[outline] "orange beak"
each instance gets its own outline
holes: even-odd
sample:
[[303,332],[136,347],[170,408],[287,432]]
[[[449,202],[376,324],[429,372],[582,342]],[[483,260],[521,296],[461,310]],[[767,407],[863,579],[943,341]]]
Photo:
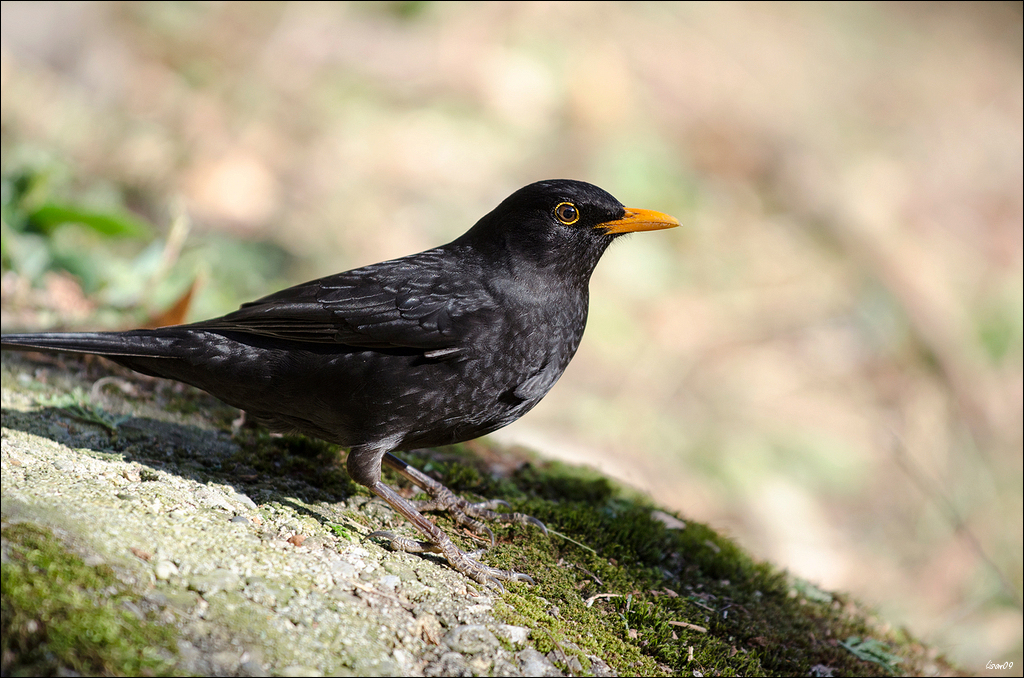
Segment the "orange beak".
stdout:
[[614,234],[665,229],[679,226],[680,222],[675,218],[665,214],[651,210],[627,208],[622,218],[597,225],[597,228],[605,229],[607,233]]

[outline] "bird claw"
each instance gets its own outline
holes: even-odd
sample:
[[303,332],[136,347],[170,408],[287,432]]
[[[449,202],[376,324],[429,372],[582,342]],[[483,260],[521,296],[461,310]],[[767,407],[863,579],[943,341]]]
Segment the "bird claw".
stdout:
[[[529,585],[536,585],[535,579],[526,574],[512,571],[508,571],[498,570],[509,577],[505,580],[523,582]],[[504,594],[506,589],[498,579],[492,576],[488,576],[486,582],[480,582],[499,593]]]
[[510,504],[506,501],[501,499],[492,499],[472,504],[472,506],[483,509],[492,509],[500,507],[510,508]]
[[457,524],[467,527],[474,532],[488,536],[492,547],[496,542],[493,531],[481,521],[492,520],[507,524],[535,525],[546,535],[548,531],[542,522],[530,516],[514,512],[497,512],[492,509],[510,506],[505,500],[497,499],[474,503],[457,496],[447,487],[389,453],[384,453],[382,461],[421,488],[431,497],[427,500],[413,501],[401,498],[385,485],[376,482],[370,489],[383,498],[414,524],[431,541],[423,542],[397,537],[391,533],[377,532],[371,536],[386,536],[390,541],[392,548],[409,552],[434,552],[442,554],[452,567],[485,586],[503,592],[502,581],[517,581],[535,584],[534,580],[526,574],[489,567],[476,560],[480,552],[465,553],[456,546],[449,537],[421,515],[421,511],[444,511],[452,515]]
[[385,453],[382,461],[421,488],[429,495],[431,499],[408,502],[418,511],[447,511],[457,523],[480,535],[488,535],[492,545],[496,544],[493,532],[480,521],[485,520],[509,524],[534,525],[547,535],[548,531],[542,522],[530,516],[516,512],[498,512],[493,509],[500,507],[509,507],[508,502],[500,499],[494,499],[473,503],[454,494],[449,488],[389,453]]
[[540,529],[545,536],[548,536],[548,530],[545,524],[532,516],[516,513],[515,515],[520,517],[519,524],[531,524]]
[[533,525],[547,535],[547,528],[542,522],[531,516],[516,512],[499,512],[492,509],[499,507],[510,507],[507,501],[495,499],[474,503],[456,495],[446,487],[435,481],[435,486],[423,488],[431,497],[431,499],[410,502],[421,512],[432,511],[441,511],[449,513],[458,524],[464,526],[479,535],[487,535],[493,547],[496,543],[493,532],[481,521],[485,520],[508,524]]
[[530,585],[537,585],[534,579],[528,575],[524,573],[512,572],[513,580],[517,581],[521,581],[526,583]]
[[501,581],[517,581],[535,585],[535,581],[527,574],[504,570],[486,565],[477,559],[483,552],[482,548],[466,553],[449,542],[446,546],[399,536],[387,531],[374,531],[365,538],[382,537],[388,540],[390,546],[393,550],[411,553],[437,553],[443,555],[457,571],[499,593],[504,593],[506,590]]
[[[480,562],[473,556],[481,551],[475,551],[468,554],[460,551],[475,568],[480,569],[476,572],[461,570],[466,575],[478,582],[501,593],[506,591],[501,581],[518,581],[527,583],[535,586],[535,582],[530,576],[523,573],[491,567]],[[459,568],[453,562],[453,567]]]
[[[548,536],[548,531],[545,524],[535,517],[517,512],[497,512],[492,509],[499,507],[510,508],[510,504],[505,500],[493,499],[482,502],[470,503],[466,500],[456,497],[457,501],[465,503],[460,507],[466,514],[483,519],[496,521],[508,524],[533,525],[542,531],[543,535]],[[490,530],[477,521],[491,535],[492,547],[494,544],[493,535]]]
[[437,553],[441,552],[439,547],[431,542],[421,541],[399,536],[387,531],[374,531],[365,538],[382,537],[388,539],[390,547],[394,550],[409,553]]

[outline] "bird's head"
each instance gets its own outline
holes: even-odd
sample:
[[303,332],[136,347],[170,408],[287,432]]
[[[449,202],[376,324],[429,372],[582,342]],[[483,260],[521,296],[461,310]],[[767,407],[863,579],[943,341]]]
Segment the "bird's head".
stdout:
[[680,225],[676,218],[651,210],[626,208],[610,194],[598,187],[585,182],[572,180],[549,180],[531,184],[514,192],[457,241],[505,255],[515,261],[528,261],[541,267],[571,268],[588,279],[604,251],[614,239],[626,233],[671,228]]

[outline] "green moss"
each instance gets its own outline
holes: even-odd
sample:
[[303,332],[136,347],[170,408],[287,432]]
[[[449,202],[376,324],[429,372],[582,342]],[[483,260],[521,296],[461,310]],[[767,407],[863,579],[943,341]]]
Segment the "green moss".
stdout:
[[124,589],[108,566],[89,567],[77,556],[70,554],[48,530],[23,523],[3,527],[4,557],[2,568],[2,650],[4,675],[56,675],[72,671],[84,675],[165,675],[173,672],[176,634],[172,628],[141,620],[127,608],[137,597]]
[[[535,587],[513,584],[495,608],[505,622],[532,628],[531,641],[565,670],[574,656],[589,673],[589,654],[604,658],[619,674],[668,675],[698,672],[708,675],[804,675],[827,668],[834,674],[888,675],[923,664],[923,648],[905,633],[893,634],[871,622],[871,614],[842,594],[829,593],[750,558],[740,548],[705,525],[688,520],[683,529],[672,529],[654,517],[655,507],[645,497],[615,484],[595,471],[556,463],[525,463],[510,479],[486,475],[481,457],[497,453],[478,440],[471,451],[466,444],[404,456],[411,463],[440,476],[445,484],[460,493],[503,498],[513,503],[512,509],[537,517],[552,530],[549,538],[530,528],[492,526],[499,543],[484,556],[488,564],[529,574],[538,581]],[[437,523],[456,537],[449,518],[441,514]]]
[[[459,489],[513,500],[513,509],[535,516],[553,530],[549,538],[521,526],[495,529],[500,544],[485,556],[489,564],[531,574],[537,581],[537,586],[511,585],[495,610],[504,621],[533,629],[531,639],[539,651],[558,657],[576,656],[589,671],[588,654],[603,657],[619,674],[660,675],[700,672],[704,675],[807,675],[815,667],[828,667],[834,674],[889,675],[900,666],[913,667],[923,662],[922,647],[903,633],[897,636],[870,623],[870,614],[841,594],[830,594],[754,560],[705,525],[688,521],[684,529],[671,529],[655,518],[649,501],[593,472],[554,463],[524,465],[510,480],[517,488],[510,494],[490,494],[499,481],[460,469],[455,476],[462,484],[475,477],[479,480]],[[870,639],[874,656],[849,650],[848,638],[859,638],[857,649]]]

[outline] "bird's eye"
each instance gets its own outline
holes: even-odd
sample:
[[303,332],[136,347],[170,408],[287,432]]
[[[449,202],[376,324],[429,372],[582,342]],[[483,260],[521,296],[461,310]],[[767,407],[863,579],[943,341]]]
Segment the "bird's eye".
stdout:
[[576,223],[580,217],[578,210],[572,203],[564,202],[556,206],[555,211],[555,215],[563,224],[568,225]]

